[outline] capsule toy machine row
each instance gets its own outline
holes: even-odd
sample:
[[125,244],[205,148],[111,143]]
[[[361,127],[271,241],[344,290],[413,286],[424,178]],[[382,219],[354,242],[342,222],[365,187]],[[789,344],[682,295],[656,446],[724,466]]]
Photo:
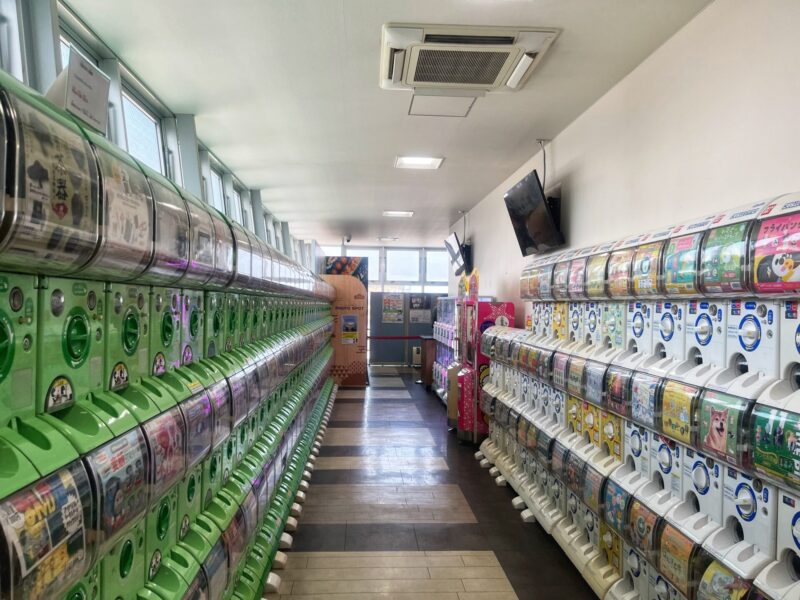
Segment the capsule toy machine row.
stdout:
[[[565,511],[562,518],[555,525],[552,532],[554,538],[576,567],[580,569],[583,564],[582,556],[571,547],[574,541],[582,536],[583,528],[583,517],[584,513],[581,499],[582,487],[582,477],[585,461],[577,454],[569,450],[564,459],[562,474],[566,500],[564,504]],[[554,450],[555,454],[559,449],[559,445]]]
[[608,277],[608,264],[611,251],[616,243],[606,243],[594,247],[586,260],[585,275],[585,292],[587,300],[585,307],[584,338],[589,347],[586,351],[599,361],[608,363],[626,348],[625,311],[623,303],[609,301],[607,289]]
[[661,520],[656,534],[657,544],[657,571],[653,570],[650,580],[650,588],[649,599],[654,600],[677,600],[693,598],[702,576],[711,560],[700,546],[696,544],[668,522]]
[[601,473],[587,465],[584,477],[584,503],[587,507],[584,519],[587,535],[598,554],[589,560],[584,571],[584,576],[598,595],[605,598],[608,592],[620,579],[623,573],[623,545],[621,533],[617,528],[607,522],[605,517],[606,511],[607,490],[609,485],[609,480]]
[[209,207],[214,233],[214,274],[209,282],[209,289],[204,290],[204,328],[203,332],[204,342],[203,356],[209,359],[225,351],[225,342],[227,322],[227,301],[224,291],[232,281],[235,275],[235,243],[229,223],[223,215],[215,209]]
[[536,345],[541,346],[553,347],[553,314],[554,302],[552,282],[553,278],[554,264],[551,259],[547,259],[543,263],[536,267],[531,282],[531,293],[538,293],[539,302],[534,302],[532,321],[532,327],[536,337]]
[[[730,239],[718,252],[721,257],[724,251],[729,262],[736,263],[734,257],[739,251],[752,261],[744,263],[744,277],[749,286],[749,292],[731,300],[727,307],[726,350],[726,368],[711,379],[706,386],[742,397],[755,398],[780,379],[780,336],[782,332],[781,303],[775,299],[791,292],[791,283],[776,279],[774,268],[780,270],[779,262],[785,253],[779,250],[792,246],[791,233],[784,234],[784,226],[792,221],[791,208],[777,216],[771,216],[778,203],[770,203],[762,209],[755,223],[739,235],[745,235],[744,239]],[[710,230],[705,243],[705,248],[718,243],[715,232],[728,230],[723,227]],[[710,252],[712,260],[717,250],[714,245]]]
[[539,517],[539,522],[545,530],[554,535],[556,525],[567,517],[567,488],[565,484],[565,468],[570,449],[555,438],[552,446],[547,481],[547,502],[542,508]]
[[[606,598],[613,600],[629,600],[646,599],[648,591],[648,570],[652,568],[644,553],[629,542],[627,533],[629,512],[634,501],[631,493],[610,477],[605,483],[602,512],[602,524],[604,528],[612,531],[615,536],[616,540],[622,540],[619,547],[618,575],[622,578],[611,585]],[[614,564],[612,553],[611,560],[607,561],[610,566]]]
[[569,282],[572,258],[577,253],[568,250],[560,255],[554,267],[553,274],[553,295],[556,301],[554,308],[554,337],[561,342],[560,347],[569,353],[574,353],[581,342],[584,316],[582,303],[578,301],[570,301]]
[[725,461],[724,490],[722,509],[723,527],[710,535],[702,545],[706,550],[741,577],[752,580],[756,574],[775,558],[778,512],[778,488],[770,482],[752,474],[755,452],[752,444],[756,440],[780,433],[776,423],[770,423],[768,415],[756,414],[752,400],[706,389],[701,398],[699,440],[701,451]]
[[800,532],[797,524],[800,519],[800,499],[795,491],[779,489],[778,493],[777,538],[775,559],[756,576],[754,583],[768,598],[787,599],[797,598],[800,593]]

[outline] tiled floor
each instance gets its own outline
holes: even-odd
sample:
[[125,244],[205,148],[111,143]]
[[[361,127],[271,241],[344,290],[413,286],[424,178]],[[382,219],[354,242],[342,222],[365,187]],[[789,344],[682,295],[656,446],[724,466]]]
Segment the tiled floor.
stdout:
[[386,368],[371,371],[372,386],[366,390],[340,390],[312,481],[280,593],[269,598],[299,600],[538,600],[567,597],[573,600],[596,598],[553,539],[536,524],[524,524],[509,502],[515,494],[508,488],[497,488],[473,458],[474,446],[461,444],[447,430],[445,409],[437,398],[415,383],[417,373]]

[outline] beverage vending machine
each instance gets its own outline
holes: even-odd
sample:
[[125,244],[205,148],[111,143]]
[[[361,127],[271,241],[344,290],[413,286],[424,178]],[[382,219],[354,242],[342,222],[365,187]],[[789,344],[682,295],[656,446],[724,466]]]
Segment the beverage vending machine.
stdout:
[[477,443],[488,434],[488,422],[479,407],[479,401],[484,383],[488,379],[490,359],[480,352],[480,339],[483,332],[493,325],[513,327],[515,318],[515,307],[513,302],[496,302],[489,298],[478,296],[478,274],[474,272],[462,287],[463,291],[456,304],[456,318],[459,356],[462,367],[458,375],[458,416],[456,432],[459,440]]

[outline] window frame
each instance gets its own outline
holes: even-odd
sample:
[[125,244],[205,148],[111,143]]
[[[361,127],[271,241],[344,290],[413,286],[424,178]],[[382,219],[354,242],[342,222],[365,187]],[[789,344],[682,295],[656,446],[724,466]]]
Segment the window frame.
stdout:
[[159,168],[157,169],[151,165],[146,165],[165,176],[168,176],[166,169],[166,158],[164,144],[164,138],[160,115],[152,108],[142,100],[134,88],[128,84],[127,80],[123,78],[120,93],[122,104],[121,108],[124,127],[124,137],[127,152],[137,160],[144,163],[143,160],[133,155],[130,150],[130,144],[128,134],[128,119],[126,115],[125,106],[126,100],[151,120],[155,126],[159,163]]

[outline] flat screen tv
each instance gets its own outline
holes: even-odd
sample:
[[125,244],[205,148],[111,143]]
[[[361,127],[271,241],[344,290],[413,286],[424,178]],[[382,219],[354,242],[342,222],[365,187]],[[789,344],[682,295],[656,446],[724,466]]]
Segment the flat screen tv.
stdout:
[[536,169],[520,181],[505,194],[504,200],[523,256],[543,253],[560,247],[565,244],[565,239],[560,229],[560,200],[552,198],[546,199]]
[[470,247],[466,245],[460,245],[458,237],[454,231],[445,241],[444,243],[450,257],[450,262],[453,267],[455,276],[459,276],[465,272],[471,272],[471,264]]

